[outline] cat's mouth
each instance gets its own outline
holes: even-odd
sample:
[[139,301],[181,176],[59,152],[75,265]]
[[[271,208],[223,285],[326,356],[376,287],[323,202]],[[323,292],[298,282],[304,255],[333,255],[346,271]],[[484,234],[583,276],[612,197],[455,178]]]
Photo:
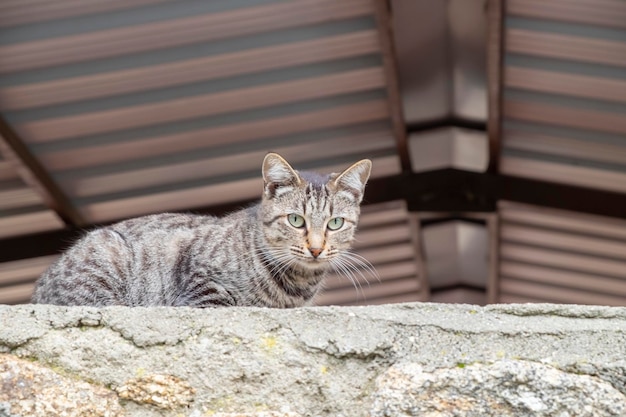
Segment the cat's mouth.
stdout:
[[302,268],[309,269],[323,269],[329,266],[332,254],[325,250],[317,250],[317,252],[313,252],[305,248],[295,248],[291,247],[289,251],[289,256],[283,259],[289,263],[290,262],[294,263]]

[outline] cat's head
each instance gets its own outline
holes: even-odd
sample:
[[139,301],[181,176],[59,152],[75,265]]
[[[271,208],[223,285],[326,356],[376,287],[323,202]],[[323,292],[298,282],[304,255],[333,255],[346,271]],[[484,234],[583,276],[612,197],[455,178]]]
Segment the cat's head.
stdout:
[[264,190],[260,213],[265,237],[275,257],[283,263],[302,266],[315,269],[328,267],[333,258],[338,257],[352,245],[360,211],[360,205],[372,165],[370,160],[361,160],[340,173],[325,175],[308,172],[297,172],[279,154],[269,153],[263,161],[263,170]]

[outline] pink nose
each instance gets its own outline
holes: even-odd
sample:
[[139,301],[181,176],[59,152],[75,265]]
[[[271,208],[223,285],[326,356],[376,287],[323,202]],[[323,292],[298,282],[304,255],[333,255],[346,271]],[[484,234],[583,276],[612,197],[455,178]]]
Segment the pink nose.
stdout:
[[318,258],[321,253],[324,250],[320,248],[309,248],[310,253],[312,254],[314,258]]

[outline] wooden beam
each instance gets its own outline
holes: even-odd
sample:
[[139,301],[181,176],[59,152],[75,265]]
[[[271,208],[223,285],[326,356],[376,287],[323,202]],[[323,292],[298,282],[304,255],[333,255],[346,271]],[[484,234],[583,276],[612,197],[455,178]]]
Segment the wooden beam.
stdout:
[[487,7],[488,18],[487,21],[488,28],[487,43],[487,76],[488,84],[487,88],[488,102],[488,115],[487,128],[489,143],[489,157],[488,172],[493,173],[498,173],[501,146],[502,126],[502,108],[503,80],[504,28],[504,0],[488,0]]
[[540,180],[530,179],[505,175],[493,176],[493,184],[494,188],[491,192],[501,200],[505,200],[572,211],[618,218],[626,219],[626,194],[617,192],[557,183],[552,183]]
[[500,298],[500,287],[499,283],[500,269],[500,212],[488,215],[487,219],[487,228],[489,235],[488,247],[489,265],[487,281],[487,304],[493,304],[498,302]]
[[390,3],[386,0],[371,0],[374,5],[383,61],[383,65],[386,81],[387,98],[389,105],[392,125],[392,129],[396,142],[402,168],[403,172],[411,172],[411,166],[408,145],[407,131],[400,91],[395,48],[392,31],[392,22],[390,12]]
[[86,223],[82,216],[57,184],[49,173],[17,134],[5,120],[0,115],[0,150],[6,158],[16,164],[21,177],[26,183],[40,192],[47,205],[56,212],[61,219],[67,224],[71,226],[81,226]]

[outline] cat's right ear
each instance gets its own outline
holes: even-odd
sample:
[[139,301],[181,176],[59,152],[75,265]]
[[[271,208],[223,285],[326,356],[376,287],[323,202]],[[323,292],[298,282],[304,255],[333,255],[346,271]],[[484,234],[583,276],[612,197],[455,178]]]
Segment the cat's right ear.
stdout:
[[270,153],[265,156],[262,167],[262,174],[264,182],[264,193],[267,198],[272,198],[280,194],[284,191],[289,191],[290,188],[300,185],[302,180],[297,172],[289,164],[286,160],[276,153]]

